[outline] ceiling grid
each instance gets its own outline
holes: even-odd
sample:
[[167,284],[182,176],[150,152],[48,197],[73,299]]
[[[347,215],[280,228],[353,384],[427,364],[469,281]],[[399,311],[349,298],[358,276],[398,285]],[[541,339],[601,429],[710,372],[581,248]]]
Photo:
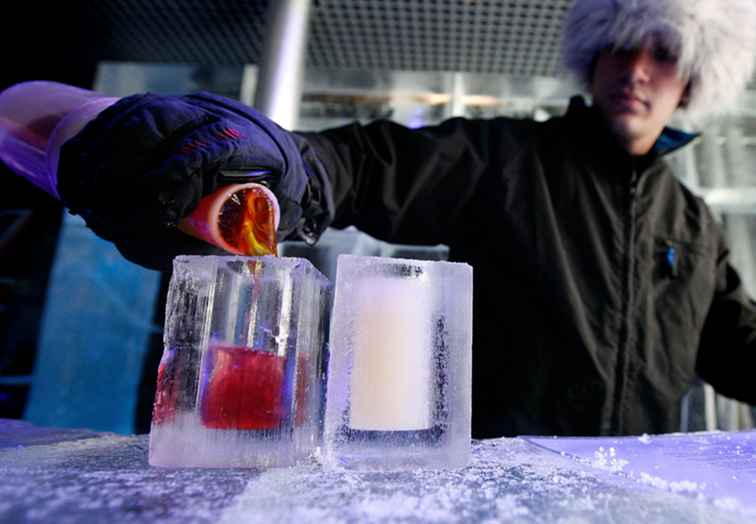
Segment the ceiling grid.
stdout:
[[[312,0],[310,32],[306,58],[309,66],[334,69],[416,71],[451,71],[502,74],[518,77],[559,77],[559,51],[563,18],[573,0]],[[93,45],[100,60],[151,62],[181,62],[222,65],[259,63],[266,27],[266,14],[271,0],[98,0],[92,3]]]
[[[557,71],[559,38],[563,16],[572,0],[313,0],[307,61],[310,66],[338,69],[371,69],[429,71],[458,71],[533,76],[554,76]],[[270,0],[217,0],[210,2],[195,0],[100,0],[93,3],[94,15],[100,26],[97,45],[100,58],[104,60],[164,62],[189,62],[209,64],[255,64],[259,61],[266,26],[265,17]]]

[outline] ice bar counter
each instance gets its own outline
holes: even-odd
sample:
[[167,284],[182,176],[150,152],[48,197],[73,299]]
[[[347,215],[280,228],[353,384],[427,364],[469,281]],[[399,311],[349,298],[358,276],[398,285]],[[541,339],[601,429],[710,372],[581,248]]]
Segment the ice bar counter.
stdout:
[[156,466],[215,467],[287,466],[312,453],[319,442],[322,399],[322,361],[330,302],[330,282],[306,260],[293,258],[220,256],[182,256],[175,259],[167,300],[163,356],[159,366],[150,440],[149,462]]
[[0,522],[67,523],[264,523],[341,522],[460,523],[506,522],[527,523],[734,523],[756,522],[756,433],[708,433],[604,439],[582,438],[507,438],[472,442],[471,464],[462,469],[381,472],[326,468],[313,459],[288,468],[157,468],[148,466],[147,435],[126,436],[75,430],[36,427],[21,421],[0,419]]

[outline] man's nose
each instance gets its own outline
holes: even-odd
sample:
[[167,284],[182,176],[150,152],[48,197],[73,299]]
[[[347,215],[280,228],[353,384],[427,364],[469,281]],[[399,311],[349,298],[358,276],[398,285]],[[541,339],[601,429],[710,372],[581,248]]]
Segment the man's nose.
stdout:
[[650,53],[647,49],[641,48],[632,50],[625,54],[623,66],[626,78],[635,82],[645,82],[649,81],[651,75],[652,57]]

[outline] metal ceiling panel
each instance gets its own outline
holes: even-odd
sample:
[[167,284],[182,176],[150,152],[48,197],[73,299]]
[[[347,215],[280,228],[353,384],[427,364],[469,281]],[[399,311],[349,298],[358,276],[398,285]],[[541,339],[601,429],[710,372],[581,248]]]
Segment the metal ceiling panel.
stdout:
[[[519,76],[554,76],[557,69],[561,21],[572,0],[313,0],[310,35],[307,57],[310,66],[344,69],[363,69],[457,71],[509,74]],[[265,29],[265,14],[270,1],[212,0],[100,0],[91,4],[99,28],[97,42],[99,57],[104,60],[230,64],[256,64],[259,60]]]
[[268,1],[221,0],[213,1],[187,0],[100,0],[92,2],[92,19],[96,21],[97,29],[95,38],[98,58],[105,60],[145,62],[180,62],[221,65],[238,64],[256,64],[261,54]]
[[572,0],[507,0],[495,1],[445,0],[320,0],[313,14],[308,60],[311,65],[324,67],[402,70],[462,71],[484,73],[501,73],[519,76],[554,76],[558,63],[562,19]]
[[[321,68],[408,71],[451,71],[504,74],[517,77],[559,76],[559,46],[563,19],[573,0],[312,0],[310,35],[307,56],[308,65]],[[99,60],[150,62],[182,62],[219,65],[258,64],[265,35],[268,0],[92,0],[91,5],[92,36]]]

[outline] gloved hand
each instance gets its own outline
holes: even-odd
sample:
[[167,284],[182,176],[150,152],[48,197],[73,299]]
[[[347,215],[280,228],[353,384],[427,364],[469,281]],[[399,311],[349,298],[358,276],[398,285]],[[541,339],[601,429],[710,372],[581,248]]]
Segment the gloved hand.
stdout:
[[[260,182],[266,184],[278,198],[281,211],[279,240],[294,233],[311,243],[316,240],[333,214],[329,184],[317,159],[304,140],[280,127],[260,113],[233,100],[207,93],[176,97],[147,94],[126,97],[106,109],[62,147],[58,172],[58,190],[65,205],[73,213],[82,215],[89,227],[98,235],[113,242],[127,258],[148,267],[162,269],[170,267],[171,259],[178,254],[206,254],[217,249],[178,231],[175,225],[196,207],[200,199],[226,183]],[[267,170],[269,175],[248,179],[230,178],[222,172],[241,172]]]

